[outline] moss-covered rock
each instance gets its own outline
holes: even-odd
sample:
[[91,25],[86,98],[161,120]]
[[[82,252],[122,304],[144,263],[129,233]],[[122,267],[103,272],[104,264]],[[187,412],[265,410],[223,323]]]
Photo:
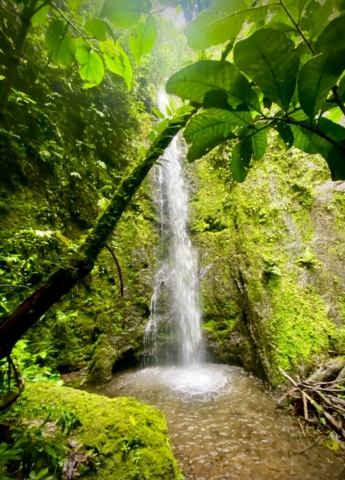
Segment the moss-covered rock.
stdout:
[[132,398],[119,398],[113,399],[84,392],[65,387],[51,386],[48,382],[29,385],[23,407],[23,411],[33,408],[38,404],[58,405],[75,414],[81,423],[73,433],[85,449],[92,449],[99,454],[95,463],[81,473],[80,478],[87,478],[97,480],[138,480],[142,479],[155,480],[173,480],[181,478],[180,470],[171,450],[166,423],[164,416],[160,411],[153,407],[143,404]]
[[330,355],[337,355],[344,352],[344,341],[345,241],[345,191],[343,182],[331,182],[325,161],[315,156],[309,156],[293,149],[287,152],[279,149],[271,139],[271,145],[263,160],[254,164],[244,184],[233,183],[228,165],[230,149],[218,149],[192,167],[197,186],[192,202],[191,231],[201,252],[202,282],[202,297],[205,315],[204,320],[205,338],[210,354],[222,361],[241,363],[276,385],[282,381],[279,367],[295,374],[307,375]]

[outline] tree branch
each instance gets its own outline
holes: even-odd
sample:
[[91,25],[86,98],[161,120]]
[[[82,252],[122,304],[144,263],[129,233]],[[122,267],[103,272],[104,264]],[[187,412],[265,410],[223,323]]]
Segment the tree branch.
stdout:
[[[290,20],[293,24],[297,32],[301,37],[312,55],[314,55],[314,50],[309,42],[303,33],[298,24],[297,24],[282,0],[279,0],[280,3],[282,7],[288,16]],[[338,94],[336,86],[334,86],[331,90],[334,95],[335,99],[335,101],[341,110],[344,115],[345,115],[345,107]]]
[[110,235],[116,226],[122,214],[152,167],[168,146],[171,141],[186,124],[192,115],[197,111],[195,107],[188,115],[171,120],[165,130],[161,133],[148,151],[146,157],[140,161],[123,181],[112,198],[107,208],[76,253],[70,263],[60,268],[38,289],[18,306],[14,312],[3,319],[0,325],[0,360],[10,354],[14,345],[40,318],[74,286],[91,272],[99,254],[106,245]]

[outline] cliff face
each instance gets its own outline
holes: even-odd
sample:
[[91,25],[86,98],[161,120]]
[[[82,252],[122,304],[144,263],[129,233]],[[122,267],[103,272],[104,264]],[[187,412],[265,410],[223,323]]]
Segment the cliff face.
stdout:
[[204,332],[210,358],[231,363],[241,364],[276,385],[280,383],[279,367],[290,372],[305,375],[327,357],[344,353],[344,337],[345,245],[345,186],[343,182],[331,183],[325,162],[318,158],[305,155],[298,151],[283,151],[272,145],[264,160],[255,163],[243,185],[232,183],[228,169],[228,151],[216,151],[191,167],[195,180],[194,196],[191,203],[192,213],[191,229],[201,255],[201,284],[204,313]]

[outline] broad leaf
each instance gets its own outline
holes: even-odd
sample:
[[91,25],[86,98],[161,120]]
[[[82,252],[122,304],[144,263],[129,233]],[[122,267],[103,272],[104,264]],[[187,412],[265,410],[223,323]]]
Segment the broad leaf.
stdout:
[[290,126],[287,124],[283,122],[279,122],[273,127],[277,130],[285,148],[288,149],[292,147],[294,143],[294,136]]
[[[317,153],[321,154],[328,164],[331,174],[333,180],[345,180],[345,146],[341,147],[333,144],[326,139],[320,136],[306,127],[293,125],[292,127],[295,139],[294,145],[307,153]],[[324,118],[321,118],[318,126],[319,130],[326,135],[327,135],[335,141],[340,142],[345,140],[345,129],[339,125]]]
[[91,88],[100,84],[104,76],[104,66],[102,60],[96,52],[92,51],[85,47],[82,47],[77,49],[76,55],[77,59],[81,65],[79,72],[81,77],[86,83],[84,84],[84,88]]
[[313,22],[310,34],[311,39],[317,38],[325,28],[329,22],[329,19],[332,14],[334,10],[334,0],[326,0],[321,6],[316,13],[313,18]]
[[149,16],[145,22],[140,22],[135,29],[131,36],[129,40],[129,44],[131,52],[133,56],[137,63],[139,63],[142,56],[151,52],[156,42],[157,36],[157,26],[154,17]]
[[248,16],[256,11],[264,17],[267,12],[267,7],[250,8],[241,0],[234,0],[230,2],[217,2],[210,8],[201,12],[193,21],[187,24],[184,32],[187,38],[189,46],[194,49],[205,49],[214,45],[218,45],[236,38]]
[[103,41],[107,40],[106,39],[107,26],[105,22],[99,19],[91,19],[87,20],[84,27],[86,32],[93,38]]
[[294,49],[294,43],[278,30],[270,29],[260,29],[248,38],[237,43],[234,50],[234,60],[237,67],[253,80],[261,89],[266,97],[267,97],[287,111],[294,93],[299,65],[299,57],[297,53]]
[[267,147],[267,142],[268,128],[262,128],[259,130],[251,137],[252,139],[253,156],[254,160],[260,160],[264,155],[266,151]]
[[45,39],[46,45],[48,49],[48,55],[51,61],[56,64],[64,68],[68,67],[74,60],[76,49],[75,44],[72,38],[68,33],[67,27],[62,21],[58,20],[52,21],[47,29]]
[[32,27],[35,28],[44,23],[46,19],[50,9],[50,4],[44,5],[45,1],[41,0],[37,3],[36,13],[32,16],[31,21]]
[[182,69],[170,77],[166,86],[166,92],[178,95],[183,99],[199,103],[203,103],[205,95],[209,92],[219,90],[227,94],[229,103],[233,108],[245,103],[250,110],[254,110],[260,112],[260,107],[257,95],[250,85],[248,81],[230,62],[222,61],[205,60],[197,62]]
[[[240,122],[239,117],[231,112],[219,109],[211,109],[196,115],[191,119],[184,132],[184,136],[188,143],[193,143],[187,155],[187,159],[191,162],[200,158],[214,148],[230,138],[234,138],[236,136],[231,132]],[[242,125],[248,126],[247,121],[242,119]]]
[[329,24],[324,30],[318,38],[316,42],[315,49],[315,54],[326,52],[330,50],[335,50],[345,48],[345,15],[343,15],[330,22]]
[[253,151],[251,138],[245,138],[234,146],[232,153],[231,168],[234,180],[237,182],[242,183],[245,179],[247,175]]
[[331,89],[336,83],[345,68],[345,49],[333,51],[324,52],[310,59],[301,69],[298,81],[299,100],[304,112],[312,119],[323,106]]
[[133,75],[132,66],[128,56],[119,43],[109,39],[104,42],[100,42],[99,46],[104,55],[104,61],[107,67],[111,72],[116,74],[122,76],[126,82],[129,91],[132,85]]
[[100,15],[102,18],[105,17],[109,18],[113,23],[122,28],[131,28],[135,26],[139,21],[142,13],[149,13],[151,9],[151,2],[148,0],[107,0],[104,6]]

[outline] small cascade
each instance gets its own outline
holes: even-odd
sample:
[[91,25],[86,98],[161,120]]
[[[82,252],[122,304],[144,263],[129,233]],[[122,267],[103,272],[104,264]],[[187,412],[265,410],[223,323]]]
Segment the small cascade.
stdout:
[[[189,216],[187,187],[181,163],[184,157],[182,150],[182,141],[181,137],[175,137],[160,160],[162,166],[156,165],[154,178],[156,195],[157,215],[159,219],[162,257],[159,264],[155,278],[154,292],[151,302],[151,313],[145,334],[145,355],[146,363],[155,364],[160,363],[158,337],[160,329],[164,324],[164,318],[169,317],[170,332],[171,338],[176,337],[177,350],[174,360],[185,366],[195,364],[203,360],[203,351],[201,327],[201,314],[198,298],[198,269],[197,256],[188,235],[188,222]],[[162,91],[159,95],[159,108],[163,113],[168,102],[167,94]],[[172,356],[167,351],[165,358],[171,360]]]

